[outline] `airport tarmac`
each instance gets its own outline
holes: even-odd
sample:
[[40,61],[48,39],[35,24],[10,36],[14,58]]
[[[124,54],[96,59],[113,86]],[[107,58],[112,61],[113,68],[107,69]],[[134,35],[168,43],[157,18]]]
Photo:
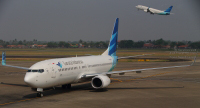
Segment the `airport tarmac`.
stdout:
[[[193,65],[193,66],[181,68],[166,69],[158,70],[144,71],[141,73],[128,73],[124,75],[111,75],[112,82],[106,89],[100,90],[96,90],[92,88],[90,82],[83,83],[77,84],[73,84],[71,90],[65,89],[65,90],[60,87],[56,87],[55,90],[51,89],[44,92],[44,97],[40,98],[36,98],[36,92],[32,91],[24,82],[25,71],[23,70],[8,67],[4,67],[0,66],[0,108],[14,108],[18,107],[23,108],[28,108],[32,107],[37,108],[53,108],[57,107],[58,108],[62,107],[75,108],[115,108],[156,108],[200,108],[200,63],[198,62]],[[192,62],[120,62],[114,70],[124,70],[156,67],[169,66],[190,64]],[[18,61],[14,62],[8,61],[7,64],[28,67],[35,63],[32,61],[28,62]]]

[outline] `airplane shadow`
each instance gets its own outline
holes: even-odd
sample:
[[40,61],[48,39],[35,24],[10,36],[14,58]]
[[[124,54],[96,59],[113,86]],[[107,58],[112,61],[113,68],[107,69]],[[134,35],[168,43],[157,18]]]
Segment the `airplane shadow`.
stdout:
[[126,87],[120,88],[122,87],[116,88],[111,88],[97,89],[91,88],[85,90],[91,90],[88,92],[105,92],[109,90],[115,90],[128,89],[163,89],[176,88],[184,88],[184,86],[180,87]]
[[[112,87],[100,89],[94,89],[91,85],[91,83],[87,83],[85,84],[75,85],[71,87],[73,88],[69,89],[64,89],[61,87],[55,87],[55,89],[51,88],[45,89],[43,93],[44,97],[56,95],[60,94],[73,92],[76,91],[86,90],[90,92],[106,92],[110,90],[115,90],[130,89],[163,89],[178,88],[184,88],[184,86],[176,87]],[[36,98],[37,96],[37,92],[23,96],[23,98]],[[1,83],[1,84],[8,85],[18,86],[25,87],[29,87],[28,85],[18,84],[5,83]]]
[[[79,90],[80,92],[80,90],[84,90],[88,88],[92,87],[90,83],[86,83],[88,84],[85,84],[73,86],[72,87],[71,89],[64,89],[61,87],[55,87],[55,89],[52,88],[46,89],[45,90],[43,93],[44,97],[46,97],[60,94],[72,92]],[[36,94],[37,96],[37,92],[34,93],[30,94],[29,94],[23,97],[24,98],[33,98],[37,97]]]
[[1,84],[6,85],[16,86],[25,87],[30,87],[28,85],[22,84],[17,84],[7,83],[1,82]]
[[180,87],[137,87],[129,88],[131,87],[123,88],[106,88],[109,89],[164,89],[177,88],[184,88],[184,86]]

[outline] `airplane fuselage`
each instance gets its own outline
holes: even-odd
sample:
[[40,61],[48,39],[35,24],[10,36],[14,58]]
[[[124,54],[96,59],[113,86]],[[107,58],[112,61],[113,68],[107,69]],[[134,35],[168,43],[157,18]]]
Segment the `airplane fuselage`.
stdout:
[[111,71],[115,65],[113,63],[113,58],[110,56],[106,56],[101,55],[97,56],[93,56],[79,57],[65,58],[53,59],[41,61],[36,63],[29,68],[32,70],[28,70],[26,73],[24,80],[27,84],[33,88],[46,88],[55,86],[59,85],[70,84],[74,83],[81,82],[81,76],[84,74],[89,74],[105,72]]
[[170,15],[170,12],[168,12],[156,9],[145,6],[141,5],[137,5],[136,7],[138,10],[142,10],[146,12],[148,12],[152,14],[165,15]]

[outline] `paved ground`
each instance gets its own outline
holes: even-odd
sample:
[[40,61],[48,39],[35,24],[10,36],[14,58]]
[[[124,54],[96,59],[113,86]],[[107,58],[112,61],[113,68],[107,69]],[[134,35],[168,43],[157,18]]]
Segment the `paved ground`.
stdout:
[[[36,108],[41,107],[41,108],[50,107],[54,108],[57,107],[71,107],[86,108],[91,107],[100,108],[104,107],[111,108],[115,107],[116,108],[176,108],[200,108],[200,63],[196,63],[194,66],[182,68],[166,69],[161,70],[145,71],[141,73],[129,73],[121,76],[117,75],[112,75],[112,83],[106,89],[102,90],[94,90],[91,86],[89,82],[81,84],[72,85],[72,90],[64,90],[59,87],[56,87],[56,90],[48,90],[44,92],[44,97],[40,98],[36,98],[36,93],[30,89],[31,88],[26,85],[23,80],[25,73],[23,70],[16,69],[5,67],[0,66],[0,85],[0,107],[4,108],[17,107],[24,108],[22,107],[28,108],[32,107]],[[125,62],[123,63],[119,63],[115,70],[124,70],[140,68],[145,68],[165,66],[179,65],[186,64],[190,64],[190,62]],[[9,64],[27,67],[31,66],[35,62],[6,62]]]

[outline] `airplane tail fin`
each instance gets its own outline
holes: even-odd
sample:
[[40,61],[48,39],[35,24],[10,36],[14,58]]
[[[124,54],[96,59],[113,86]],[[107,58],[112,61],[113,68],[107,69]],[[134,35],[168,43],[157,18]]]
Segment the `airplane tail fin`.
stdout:
[[117,45],[118,41],[117,43],[118,37],[118,30],[119,18],[116,18],[116,22],[115,22],[112,34],[111,39],[110,37],[110,42],[108,48],[102,55],[105,55],[116,56]]
[[170,6],[169,8],[164,11],[165,12],[170,12],[172,10],[173,6]]
[[2,52],[2,65],[6,65],[6,56],[5,52]]

